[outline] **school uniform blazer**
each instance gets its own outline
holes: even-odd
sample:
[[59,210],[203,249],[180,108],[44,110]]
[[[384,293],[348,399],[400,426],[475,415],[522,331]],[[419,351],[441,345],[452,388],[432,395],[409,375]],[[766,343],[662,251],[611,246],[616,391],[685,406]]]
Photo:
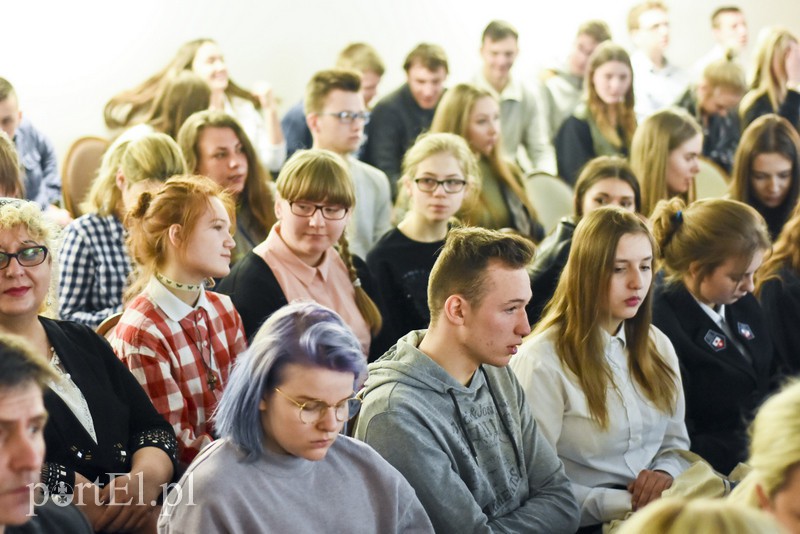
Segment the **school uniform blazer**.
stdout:
[[691,450],[702,456],[718,471],[727,474],[740,462],[746,460],[747,450],[746,429],[756,410],[769,391],[773,364],[773,346],[761,308],[751,293],[725,308],[725,319],[738,342],[748,349],[753,361],[749,363],[716,324],[697,303],[683,284],[664,286],[657,291],[654,302],[653,323],[669,337],[675,348],[680,364],[686,400],[686,423],[691,441]]

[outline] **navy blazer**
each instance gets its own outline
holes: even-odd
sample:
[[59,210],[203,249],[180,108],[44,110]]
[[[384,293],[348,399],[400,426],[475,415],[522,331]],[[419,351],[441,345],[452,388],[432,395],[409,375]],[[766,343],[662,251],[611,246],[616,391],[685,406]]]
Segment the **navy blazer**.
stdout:
[[652,322],[669,337],[675,348],[680,364],[686,400],[686,422],[691,441],[691,450],[703,457],[718,471],[727,475],[738,463],[747,460],[747,427],[756,410],[769,392],[773,371],[774,350],[762,311],[754,296],[748,294],[733,304],[725,306],[725,319],[736,340],[747,349],[752,357],[752,364],[748,361],[694,299],[683,284],[663,286],[656,291]]

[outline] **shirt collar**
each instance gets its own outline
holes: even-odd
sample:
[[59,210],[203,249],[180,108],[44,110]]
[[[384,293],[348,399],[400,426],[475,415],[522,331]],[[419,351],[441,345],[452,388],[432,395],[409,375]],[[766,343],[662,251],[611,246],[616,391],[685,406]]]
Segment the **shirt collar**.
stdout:
[[616,340],[621,343],[622,348],[624,349],[626,345],[627,339],[626,341],[625,326],[624,321],[623,321],[617,333],[614,335],[609,334],[604,328],[601,331],[606,345],[610,344],[612,341]]
[[725,305],[720,305],[719,310],[715,310],[710,306],[700,301],[693,296],[698,304],[705,313],[721,328],[725,322]]
[[169,289],[154,277],[152,277],[149,282],[146,291],[154,303],[160,307],[171,320],[178,322],[197,309],[202,308],[211,313],[212,309],[206,295],[205,289],[201,286],[200,295],[196,304],[194,307],[188,305],[168,290]]
[[521,83],[518,83],[510,76],[508,82],[501,92],[497,92],[495,89],[484,76],[480,71],[476,77],[476,84],[479,88],[487,91],[500,102],[507,100],[522,101],[523,97],[523,89]]
[[323,281],[327,282],[330,268],[330,258],[331,250],[329,249],[324,252],[320,264],[316,267],[309,266],[294,254],[282,238],[280,234],[280,222],[277,222],[269,234],[266,241],[267,249],[286,265],[287,269],[303,283],[307,286],[311,285],[318,272]]

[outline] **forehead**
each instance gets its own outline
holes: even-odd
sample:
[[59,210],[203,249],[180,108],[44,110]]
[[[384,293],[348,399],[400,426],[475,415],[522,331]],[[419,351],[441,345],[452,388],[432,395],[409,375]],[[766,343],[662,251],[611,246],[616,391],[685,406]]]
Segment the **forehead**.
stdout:
[[644,259],[652,257],[652,246],[649,238],[643,233],[627,233],[620,237],[615,253],[615,261],[640,261]]
[[649,29],[657,25],[668,22],[668,16],[667,11],[657,8],[647,10],[640,14],[639,19],[639,24],[641,29]]
[[462,175],[462,170],[458,161],[450,152],[440,152],[429,156],[420,162],[417,167],[417,174],[423,174],[421,173],[448,175]]
[[359,110],[364,107],[363,101],[363,97],[360,92],[355,92],[338,89],[332,89],[324,99],[324,108],[329,111]]
[[18,421],[42,415],[45,413],[42,397],[42,390],[37,384],[30,380],[20,385],[12,387],[0,388],[0,420],[7,421]]
[[499,111],[499,105],[493,97],[489,96],[482,96],[476,100],[472,110],[471,115],[486,114],[490,114],[495,113]]
[[516,51],[518,45],[517,40],[512,35],[498,40],[493,40],[487,36],[483,42],[483,48],[488,51]]
[[239,139],[233,129],[226,127],[215,127],[206,127],[200,132],[198,140],[199,144],[202,148],[211,148],[228,145],[234,145],[239,143]]
[[614,74],[619,75],[626,74],[630,74],[631,71],[627,64],[617,60],[611,60],[603,63],[598,66],[595,71],[595,75],[610,75]]
[[25,226],[21,224],[8,228],[0,229],[0,247],[7,251],[15,246],[25,243],[30,243],[35,242]]
[[524,268],[517,269],[504,265],[496,260],[492,260],[485,270],[482,277],[483,293],[482,303],[493,304],[503,303],[516,300],[529,301],[531,294],[530,277]]
[[634,196],[634,191],[631,185],[623,179],[616,177],[606,177],[598,180],[587,189],[586,195],[605,193],[611,195],[615,195],[624,196],[622,195]]
[[295,363],[287,363],[281,371],[279,387],[290,391],[295,395],[328,401],[337,402],[352,394],[355,377],[354,373],[350,371],[338,371],[315,365],[306,365]]
[[743,13],[739,12],[727,11],[729,12],[724,12],[719,15],[717,21],[720,28],[729,28],[740,25],[746,23],[745,18]]
[[447,74],[443,66],[435,70],[429,69],[419,62],[414,61],[408,69],[408,75],[409,79],[413,79],[415,81],[439,81],[445,79]]
[[776,152],[767,152],[758,154],[754,157],[752,166],[755,168],[762,168],[771,170],[776,169],[792,169],[792,161],[784,154]]
[[18,112],[18,103],[17,98],[15,94],[11,93],[4,99],[0,101],[0,116]]
[[213,42],[205,42],[200,46],[195,54],[194,61],[201,62],[211,58],[221,57],[221,51],[217,43]]

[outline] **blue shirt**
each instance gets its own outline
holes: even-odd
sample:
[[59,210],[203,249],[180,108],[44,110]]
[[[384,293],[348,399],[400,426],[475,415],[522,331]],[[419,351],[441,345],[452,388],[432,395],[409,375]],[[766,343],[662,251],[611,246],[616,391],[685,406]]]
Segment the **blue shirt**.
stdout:
[[20,161],[24,171],[22,179],[25,191],[25,198],[35,202],[43,209],[50,205],[61,201],[61,180],[54,148],[51,141],[38,131],[27,119],[23,118],[15,133],[14,140]]

